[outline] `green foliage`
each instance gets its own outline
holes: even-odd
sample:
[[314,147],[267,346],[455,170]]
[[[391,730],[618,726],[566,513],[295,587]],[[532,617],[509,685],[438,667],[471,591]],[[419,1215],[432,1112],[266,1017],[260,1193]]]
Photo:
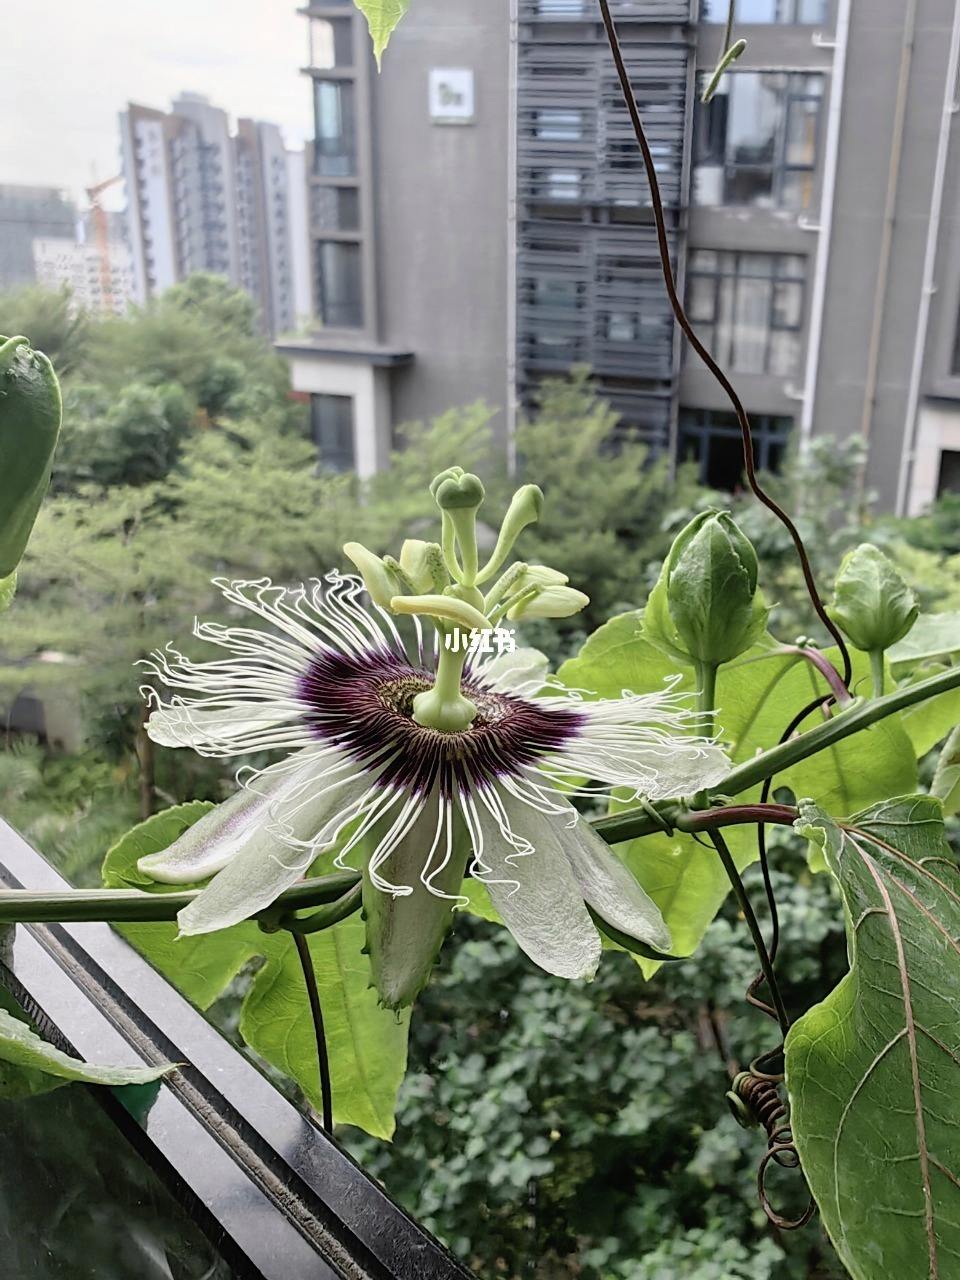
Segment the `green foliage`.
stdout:
[[[815,1271],[823,1280],[842,1274],[830,1266],[830,1251],[818,1230],[772,1240],[755,1204],[755,1165],[762,1139],[739,1129],[724,1107],[725,1054],[743,1065],[770,1041],[762,1020],[742,1006],[742,991],[756,969],[756,959],[733,910],[727,910],[710,928],[695,959],[665,968],[644,988],[629,957],[610,953],[593,983],[562,983],[528,964],[505,931],[462,917],[418,1006],[411,1030],[409,1073],[401,1089],[395,1142],[387,1146],[347,1133],[348,1146],[403,1204],[443,1238],[481,1276],[542,1280],[729,1280],[800,1280]],[[775,885],[781,906],[787,999],[802,1008],[824,993],[843,971],[842,924],[829,877],[807,875],[800,842],[788,832],[774,840]],[[802,1208],[803,1187],[796,1183],[784,1188],[784,1208]],[[747,874],[754,893],[760,878]]]
[[843,893],[848,925],[850,972],[830,996],[798,1019],[787,1039],[786,1066],[794,1132],[803,1167],[832,1240],[854,1280],[887,1280],[892,1274],[910,1280],[948,1273],[960,1251],[960,1180],[960,1128],[951,1105],[960,1085],[960,949],[960,874],[946,844],[939,802],[920,795],[880,804],[841,827],[814,806],[804,806],[798,828],[821,849]]
[[936,771],[931,787],[931,793],[942,801],[944,811],[948,816],[960,812],[960,722],[945,744],[936,767]]
[[378,66],[391,35],[409,6],[409,0],[355,0],[357,7],[366,17]]
[[[293,941],[288,933],[266,934],[250,921],[214,934],[179,938],[174,922],[125,926],[120,931],[183,993],[202,1008],[207,1008],[252,959],[263,958],[241,1008],[240,1031],[246,1045],[295,1081],[315,1108],[321,1106],[315,1035],[303,991],[303,979]],[[324,1014],[336,1121],[358,1126],[379,1137],[389,1138],[393,1132],[395,1096],[406,1066],[407,1020],[381,1009],[370,985],[369,967],[363,954],[364,929],[357,914],[308,939]],[[129,831],[107,854],[102,875],[108,887],[170,892],[138,871],[137,860],[166,848],[211,807],[208,803],[197,802],[165,810]]]
[[91,323],[85,313],[75,307],[70,289],[66,285],[56,292],[34,285],[28,285],[0,294],[0,333],[25,335],[35,349],[43,352],[51,362],[61,380],[71,374],[83,361]]
[[147,1084],[157,1080],[174,1069],[172,1063],[152,1067],[112,1067],[86,1063],[59,1050],[36,1034],[25,1021],[0,1007],[0,1097],[30,1096],[73,1082],[113,1086]]
[[0,337],[0,577],[6,578],[16,570],[33,527],[41,503],[47,491],[62,418],[62,401],[58,380],[47,357],[29,346],[28,340],[21,336]]

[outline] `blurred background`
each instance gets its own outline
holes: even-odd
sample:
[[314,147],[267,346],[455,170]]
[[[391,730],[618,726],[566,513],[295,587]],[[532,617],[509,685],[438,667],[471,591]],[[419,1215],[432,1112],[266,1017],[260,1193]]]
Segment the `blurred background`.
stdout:
[[[426,527],[428,479],[453,461],[483,474],[495,510],[518,480],[540,483],[548,498],[544,523],[525,537],[524,555],[560,564],[593,603],[558,629],[530,624],[524,637],[561,662],[607,617],[642,604],[675,531],[706,505],[729,506],[757,545],[778,636],[818,635],[783,529],[743,496],[740,438],[724,395],[678,338],[663,290],[647,186],[593,0],[413,0],[377,74],[363,20],[348,0],[284,7],[257,0],[100,0],[95,12],[35,0],[0,47],[0,114],[9,127],[0,159],[0,334],[24,333],[51,356],[64,384],[65,423],[52,486],[0,636],[0,801],[4,815],[79,885],[97,884],[104,850],[137,819],[185,798],[226,796],[233,780],[221,763],[153,748],[145,735],[135,662],[220,609],[211,574],[293,581],[341,565],[345,539],[386,551]],[[929,610],[960,609],[960,144],[957,117],[960,2],[930,0],[738,0],[738,29],[748,49],[707,107],[698,98],[722,48],[725,0],[611,0],[661,179],[676,277],[695,326],[734,380],[752,416],[757,459],[771,490],[797,517],[826,590],[844,551],[868,535],[894,558]],[[701,954],[644,984],[630,957],[611,955],[591,987],[558,983],[528,965],[507,935],[463,917],[413,1018],[411,1065],[392,1146],[346,1132],[342,1138],[386,1187],[482,1275],[545,1280],[757,1280],[842,1274],[818,1226],[789,1239],[767,1227],[752,1188],[759,1138],[741,1133],[725,1111],[726,1067],[768,1047],[766,1027],[741,1001],[755,963],[730,910],[713,925]],[[810,1004],[844,972],[842,922],[828,882],[808,876],[792,835],[776,837],[793,1004]],[[233,1035],[242,983],[213,1015]]]

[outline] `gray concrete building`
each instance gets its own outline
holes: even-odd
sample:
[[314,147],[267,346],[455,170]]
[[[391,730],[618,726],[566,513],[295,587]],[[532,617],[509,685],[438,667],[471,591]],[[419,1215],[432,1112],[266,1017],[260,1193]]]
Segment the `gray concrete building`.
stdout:
[[129,237],[133,261],[136,299],[143,302],[197,270],[220,274],[247,291],[256,302],[263,330],[274,336],[297,327],[298,273],[308,271],[306,248],[293,241],[304,234],[306,192],[301,173],[285,148],[278,127],[272,124],[242,118],[233,134],[227,114],[197,94],[183,94],[174,101],[171,113],[130,103],[120,118]]
[[9,184],[0,184],[0,288],[8,288],[36,282],[32,242],[36,239],[75,239],[78,214],[76,205],[58,188]]
[[[368,473],[385,465],[396,425],[483,397],[498,410],[497,426],[507,446],[517,411],[534,402],[541,379],[584,362],[622,416],[622,429],[679,459],[694,458],[707,482],[729,488],[740,480],[736,425],[723,392],[679,339],[661,287],[649,193],[593,0],[422,0],[405,16],[376,75],[362,20],[345,0],[307,6],[316,125],[309,203],[315,318],[308,335],[286,345],[296,388],[313,396],[315,437],[327,462]],[[695,326],[732,377],[752,415],[759,464],[776,470],[787,446],[823,434],[864,437],[870,447],[862,482],[888,510],[919,512],[944,489],[960,489],[960,149],[957,76],[960,57],[960,0],[738,0],[738,29],[748,48],[705,107],[698,93],[719,55],[728,0],[611,0],[659,172],[678,282]]]

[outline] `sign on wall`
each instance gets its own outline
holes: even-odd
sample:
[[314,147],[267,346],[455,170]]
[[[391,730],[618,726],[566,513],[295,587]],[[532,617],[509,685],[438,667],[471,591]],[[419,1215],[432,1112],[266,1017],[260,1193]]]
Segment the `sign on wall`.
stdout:
[[475,120],[474,93],[474,73],[472,69],[458,68],[430,69],[429,76],[429,108],[431,121],[437,124],[469,124]]

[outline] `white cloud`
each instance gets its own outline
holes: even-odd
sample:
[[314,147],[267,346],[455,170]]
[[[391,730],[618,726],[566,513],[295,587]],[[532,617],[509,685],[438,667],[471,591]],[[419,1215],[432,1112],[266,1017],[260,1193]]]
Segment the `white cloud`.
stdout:
[[[0,156],[0,181],[65,186],[77,197],[95,175],[100,181],[120,170],[117,115],[130,100],[165,109],[181,90],[200,92],[230,113],[274,121],[283,129],[288,145],[299,146],[312,132],[309,81],[298,73],[306,61],[307,37],[306,20],[295,11],[296,0],[278,4],[273,0],[97,0],[81,5],[69,0],[33,0],[19,7],[16,20],[5,23],[0,49],[0,120],[17,122],[14,130],[6,126]],[[123,200],[112,193],[114,207]]]

